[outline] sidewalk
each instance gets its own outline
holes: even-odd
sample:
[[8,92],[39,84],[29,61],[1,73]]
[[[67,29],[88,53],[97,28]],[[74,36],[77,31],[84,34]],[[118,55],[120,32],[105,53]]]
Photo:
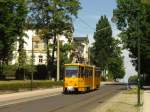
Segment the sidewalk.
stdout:
[[145,90],[144,93],[144,101],[143,108],[143,112],[150,112],[150,90]]
[[0,95],[0,107],[5,106],[12,104],[14,104],[24,102],[33,100],[37,99],[44,98],[51,96],[58,95],[56,94],[61,94],[61,93],[63,89],[61,88],[54,88],[50,89],[36,90],[33,91],[19,92],[18,93],[6,94]]

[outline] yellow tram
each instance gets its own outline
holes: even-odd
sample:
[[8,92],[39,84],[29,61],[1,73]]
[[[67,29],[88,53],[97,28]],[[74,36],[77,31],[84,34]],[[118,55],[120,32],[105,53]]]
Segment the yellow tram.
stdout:
[[100,69],[94,66],[87,65],[85,64],[80,64],[76,63],[74,64],[65,64],[65,68],[64,83],[63,89],[64,93],[69,92],[84,92],[97,89],[98,87],[99,89],[100,83]]

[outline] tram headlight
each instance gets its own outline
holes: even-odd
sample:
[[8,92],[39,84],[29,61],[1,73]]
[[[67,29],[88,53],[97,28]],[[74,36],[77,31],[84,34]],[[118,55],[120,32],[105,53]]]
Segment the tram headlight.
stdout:
[[69,91],[75,91],[74,87],[70,86],[68,86],[67,89]]

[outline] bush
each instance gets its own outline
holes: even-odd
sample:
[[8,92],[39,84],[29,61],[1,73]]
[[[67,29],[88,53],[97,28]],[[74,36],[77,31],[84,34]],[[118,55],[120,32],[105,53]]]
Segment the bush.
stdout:
[[3,65],[3,75],[5,79],[15,79],[16,69],[17,69],[17,65]]
[[128,80],[128,83],[133,84],[137,84],[138,80],[138,76],[136,75],[132,75],[134,76],[130,76]]
[[[40,80],[48,79],[48,73],[46,65],[37,65],[33,67],[33,79]],[[21,68],[17,69],[16,74],[16,79],[19,80],[27,79],[31,79],[32,70],[32,66],[31,65],[27,65],[25,66],[23,67],[25,68]]]
[[34,79],[40,79],[41,80],[48,79],[48,71],[46,65],[37,65],[36,68],[36,72],[34,76]]
[[[17,68],[16,73],[16,79],[19,80],[27,79],[31,79],[32,67],[31,65],[26,65],[22,68]],[[33,68],[34,70],[35,72],[35,67]]]
[[[18,80],[31,79],[32,70],[32,66],[30,65],[25,65],[21,67],[19,67],[16,65],[4,65],[3,69],[3,73],[1,74],[0,75],[0,79],[14,79]],[[56,78],[56,65],[52,66],[54,67],[49,68],[49,70],[53,71],[53,73],[52,71],[50,75],[50,71],[48,74],[48,70],[46,65],[35,65],[37,66],[33,66],[33,79],[38,80],[43,80],[52,78]],[[63,71],[60,77],[62,80],[63,78]],[[51,78],[50,76],[51,74]]]

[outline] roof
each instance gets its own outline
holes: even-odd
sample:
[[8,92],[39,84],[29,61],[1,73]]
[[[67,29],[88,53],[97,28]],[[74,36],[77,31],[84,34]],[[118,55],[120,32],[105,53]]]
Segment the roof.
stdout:
[[96,67],[95,65],[91,65],[79,63],[70,63],[66,64],[63,65],[67,66],[76,66],[89,67],[94,68],[98,71],[102,71],[100,69],[100,67]]
[[88,37],[73,37],[73,40],[76,42],[83,41],[87,41],[85,42],[89,43],[89,41]]

